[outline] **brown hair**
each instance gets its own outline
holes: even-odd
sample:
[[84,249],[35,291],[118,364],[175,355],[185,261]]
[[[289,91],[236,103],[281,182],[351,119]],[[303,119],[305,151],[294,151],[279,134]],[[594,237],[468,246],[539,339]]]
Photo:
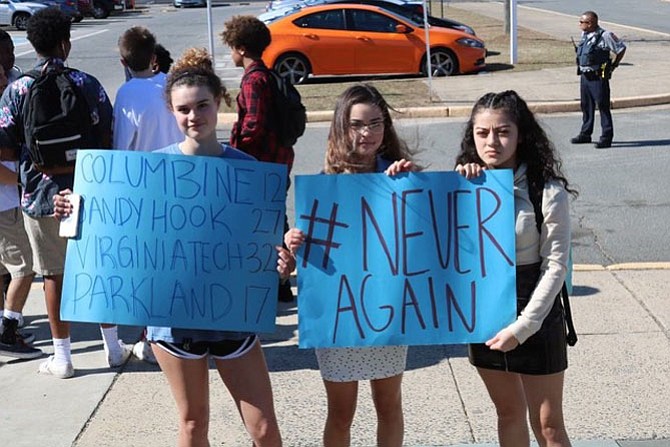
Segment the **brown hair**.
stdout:
[[348,88],[338,97],[329,133],[325,161],[324,172],[330,174],[348,172],[368,172],[369,168],[364,166],[360,157],[354,150],[350,130],[350,115],[352,107],[356,104],[370,104],[379,107],[382,113],[384,125],[384,133],[382,142],[377,154],[390,161],[396,161],[402,159],[411,160],[413,154],[404,141],[399,138],[395,130],[390,113],[392,109],[374,86],[367,84],[358,84]]
[[171,92],[173,88],[180,86],[200,86],[207,87],[215,98],[223,98],[227,105],[231,105],[231,98],[218,76],[215,72],[213,67],[212,60],[207,50],[203,48],[188,48],[182,55],[172,66],[168,74],[165,88],[166,100],[171,107]]
[[220,35],[224,43],[231,48],[239,48],[244,47],[253,57],[261,57],[263,52],[271,44],[271,36],[268,27],[260,20],[253,16],[242,16],[238,15],[233,17],[224,23],[224,30]]
[[146,28],[141,26],[134,26],[125,31],[119,38],[118,43],[119,51],[121,57],[132,71],[139,72],[149,68],[155,53],[156,40],[154,35]]

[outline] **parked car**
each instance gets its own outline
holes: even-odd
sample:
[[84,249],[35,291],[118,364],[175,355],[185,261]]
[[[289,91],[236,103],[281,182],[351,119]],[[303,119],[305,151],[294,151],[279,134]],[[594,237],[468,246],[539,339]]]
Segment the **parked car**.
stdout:
[[[84,6],[84,15],[90,15],[97,19],[104,19],[114,12],[122,12],[125,8],[125,0],[89,0],[90,4],[88,7]],[[78,0],[81,6],[82,0]]]
[[[381,7],[395,13],[408,18],[422,26],[424,19],[423,2],[418,0],[271,0],[266,7],[267,12],[278,10],[286,13],[286,8],[298,8],[308,6],[313,6],[322,4],[345,3],[366,4]],[[436,26],[461,30],[470,34],[475,35],[474,29],[467,25],[457,21],[445,18],[440,18],[428,15],[428,22],[430,26]]]
[[92,8],[92,0],[77,0],[77,7],[80,12],[85,16],[93,16]]
[[77,0],[35,0],[40,3],[44,3],[48,6],[52,6],[57,8],[61,10],[66,16],[70,17],[72,21],[76,23],[81,21],[84,17],[82,13],[78,7]]
[[173,6],[176,8],[195,6],[206,6],[207,2],[206,0],[173,0]]
[[[272,42],[262,55],[266,65],[275,69],[280,75],[297,84],[305,82],[310,75],[347,75],[415,73],[428,74],[427,54],[424,30],[417,23],[379,7],[354,4],[329,4],[302,8],[292,13],[276,19],[268,24],[272,37]],[[484,42],[472,35],[459,30],[430,26],[429,31],[432,76],[441,76],[478,71],[485,67],[486,50]]]
[[33,1],[9,0],[0,0],[0,25],[5,26],[11,25],[20,30],[25,30],[28,19],[36,12],[49,6],[42,3],[38,3]]

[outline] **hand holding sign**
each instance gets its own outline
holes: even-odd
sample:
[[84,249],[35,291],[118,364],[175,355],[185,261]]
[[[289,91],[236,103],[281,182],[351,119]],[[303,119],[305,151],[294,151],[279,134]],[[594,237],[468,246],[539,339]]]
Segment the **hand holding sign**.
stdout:
[[[64,320],[201,329],[219,329],[266,332],[273,331],[276,311],[278,265],[276,247],[281,241],[285,209],[286,167],[276,164],[218,158],[135,152],[86,150],[78,153],[74,190],[84,197],[80,237],[68,242],[61,313]],[[282,271],[292,266],[285,262]]]
[[286,234],[287,246],[294,248],[304,242],[298,251],[298,284],[302,300],[299,309],[300,347],[316,347],[483,342],[515,318],[514,220],[511,171],[488,172],[479,179],[471,182],[457,173],[420,173],[392,179],[382,174],[363,174],[352,176],[297,176],[296,181],[296,220],[298,228]]

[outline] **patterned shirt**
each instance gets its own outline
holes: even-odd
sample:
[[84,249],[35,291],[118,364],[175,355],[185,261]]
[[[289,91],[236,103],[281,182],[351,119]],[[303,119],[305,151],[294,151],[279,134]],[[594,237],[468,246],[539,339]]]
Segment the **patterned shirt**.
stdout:
[[[35,168],[29,157],[27,148],[24,142],[24,129],[22,123],[22,111],[26,94],[35,79],[24,75],[8,86],[0,100],[0,148],[7,148],[19,150],[19,175],[22,188],[21,206],[26,214],[35,217],[43,217],[53,214],[53,196],[60,190],[73,187],[74,174],[55,175],[51,176],[45,174]],[[101,148],[110,144],[112,124],[112,105],[104,89],[97,79],[81,71],[73,70],[70,75],[73,82],[82,89],[90,110],[92,124],[99,126],[100,134],[107,136],[106,141],[100,141]],[[61,59],[41,59],[35,68],[40,69],[48,62],[52,65],[65,65]]]
[[230,142],[231,146],[246,152],[261,161],[286,164],[290,173],[294,158],[294,151],[292,147],[282,147],[278,140],[277,132],[274,128],[273,92],[271,82],[275,82],[262,61],[256,61],[246,68],[241,82],[240,91],[237,98],[238,121],[233,125]]

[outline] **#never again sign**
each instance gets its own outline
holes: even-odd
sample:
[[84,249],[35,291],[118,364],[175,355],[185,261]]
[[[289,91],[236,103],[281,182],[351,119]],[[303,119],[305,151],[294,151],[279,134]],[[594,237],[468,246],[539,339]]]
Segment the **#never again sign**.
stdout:
[[300,347],[330,347],[388,345],[414,345],[483,342],[515,319],[516,311],[513,175],[509,170],[487,171],[478,179],[468,180],[455,172],[411,173],[393,177],[377,174],[296,176],[296,226],[306,234],[306,240],[298,252],[299,327]]

